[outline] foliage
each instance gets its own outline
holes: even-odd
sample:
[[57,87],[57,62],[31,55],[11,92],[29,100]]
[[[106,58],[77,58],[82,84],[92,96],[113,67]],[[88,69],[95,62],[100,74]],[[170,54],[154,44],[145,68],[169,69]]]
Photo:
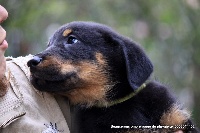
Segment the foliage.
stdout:
[[200,2],[197,0],[184,0],[180,1],[168,0],[157,1],[153,0],[140,0],[136,1],[132,0],[87,0],[83,1],[75,0],[45,0],[41,1],[37,0],[23,0],[19,1],[15,0],[0,0],[0,4],[6,7],[9,12],[9,18],[3,25],[7,31],[7,39],[9,43],[9,48],[7,51],[7,55],[17,56],[31,53],[33,54],[37,53],[46,47],[47,41],[57,27],[67,22],[80,20],[89,21],[94,21],[106,24],[112,27],[122,34],[129,37],[142,44],[155,65],[155,72],[153,77],[159,77],[159,81],[169,84],[173,84],[174,90],[179,97],[179,98],[189,109],[193,110],[193,116],[197,123],[200,123],[200,106],[198,102],[200,101],[200,84],[199,80],[200,74],[200,23]]

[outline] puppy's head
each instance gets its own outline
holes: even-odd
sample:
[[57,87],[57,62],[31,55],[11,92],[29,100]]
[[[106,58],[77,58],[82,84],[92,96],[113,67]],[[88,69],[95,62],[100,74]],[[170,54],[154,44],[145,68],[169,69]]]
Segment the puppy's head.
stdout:
[[44,51],[34,56],[34,58],[27,63],[30,68],[31,74],[31,81],[35,88],[39,90],[66,95],[73,104],[83,104],[92,105],[100,103],[105,103],[124,96],[137,89],[145,82],[152,72],[153,68],[151,62],[140,47],[130,40],[120,35],[108,27],[104,25],[91,22],[73,22],[63,26],[55,32],[49,41],[48,48]]

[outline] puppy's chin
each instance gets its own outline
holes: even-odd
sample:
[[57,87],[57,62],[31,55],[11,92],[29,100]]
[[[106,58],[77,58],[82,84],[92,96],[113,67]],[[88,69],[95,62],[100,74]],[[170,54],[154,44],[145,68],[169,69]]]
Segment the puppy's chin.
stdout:
[[65,81],[64,80],[56,81],[51,81],[40,78],[37,78],[33,76],[31,76],[30,80],[32,84],[36,89],[40,91],[50,92],[54,93],[55,92],[67,91],[65,89],[58,87],[61,86],[63,85]]
[[50,79],[40,76],[39,78],[37,75],[37,77],[33,75],[31,75],[30,80],[32,84],[37,90],[42,91],[54,93],[64,93],[69,91],[76,87],[78,85],[77,82],[79,82],[77,77],[76,74],[69,74],[72,76],[69,76],[69,75],[64,78],[60,78],[54,79],[48,80]]

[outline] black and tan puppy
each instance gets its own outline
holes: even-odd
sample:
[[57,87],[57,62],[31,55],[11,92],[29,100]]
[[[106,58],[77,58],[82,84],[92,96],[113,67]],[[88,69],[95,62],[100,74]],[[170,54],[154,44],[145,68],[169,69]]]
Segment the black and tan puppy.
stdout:
[[80,126],[80,131],[83,133],[101,133],[128,132],[156,130],[160,132],[174,131],[178,128],[188,132],[190,131],[197,132],[191,122],[189,113],[180,107],[175,98],[170,93],[168,88],[155,81],[147,81],[153,71],[153,67],[151,62],[142,49],[134,42],[120,35],[108,27],[107,26],[91,22],[73,22],[63,26],[57,30],[50,40],[46,50],[38,54],[31,60],[28,63],[31,73],[31,82],[38,90],[50,92],[67,96],[72,104],[80,106],[79,110],[81,114],[79,118]]

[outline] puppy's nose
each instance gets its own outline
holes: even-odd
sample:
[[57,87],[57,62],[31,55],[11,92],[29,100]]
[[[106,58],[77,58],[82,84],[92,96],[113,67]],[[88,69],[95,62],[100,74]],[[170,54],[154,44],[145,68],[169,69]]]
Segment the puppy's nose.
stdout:
[[32,59],[27,62],[28,67],[36,67],[42,60],[43,59],[37,56],[34,56]]

